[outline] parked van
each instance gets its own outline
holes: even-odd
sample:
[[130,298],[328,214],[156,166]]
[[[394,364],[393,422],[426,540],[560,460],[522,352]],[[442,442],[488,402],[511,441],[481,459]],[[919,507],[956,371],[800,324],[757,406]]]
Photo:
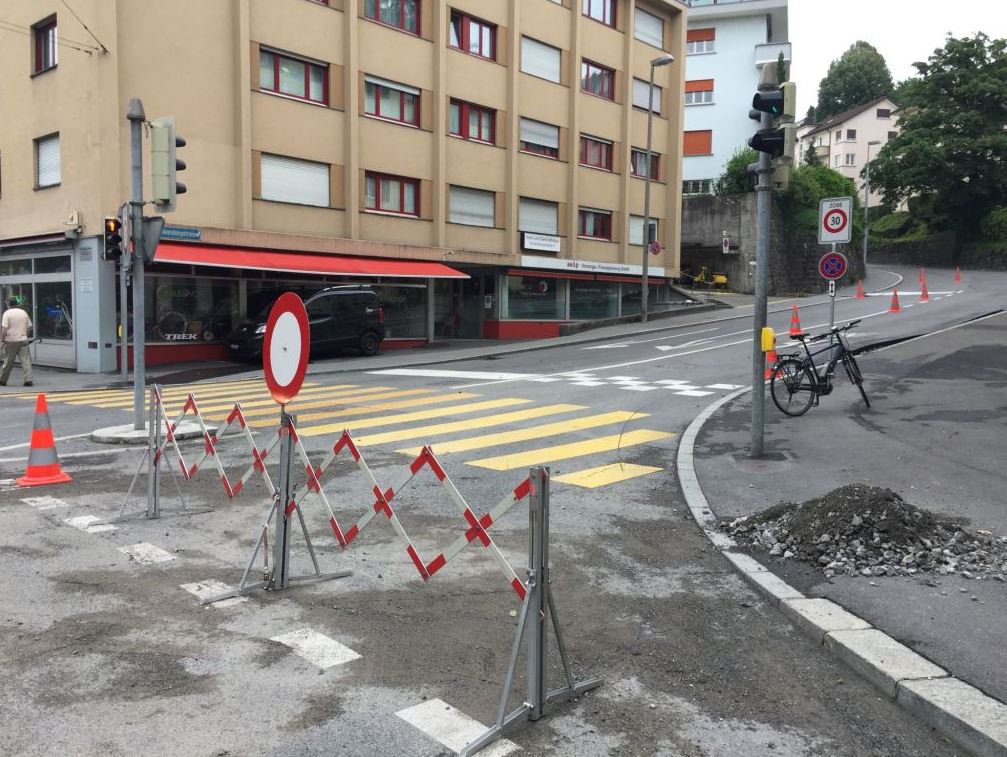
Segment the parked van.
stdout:
[[[346,285],[326,288],[314,293],[305,300],[310,330],[311,356],[317,356],[348,348],[355,348],[361,355],[370,356],[376,354],[385,335],[383,311],[375,291],[366,286]],[[271,302],[262,311],[256,321],[243,321],[229,337],[230,354],[235,360],[260,360]]]

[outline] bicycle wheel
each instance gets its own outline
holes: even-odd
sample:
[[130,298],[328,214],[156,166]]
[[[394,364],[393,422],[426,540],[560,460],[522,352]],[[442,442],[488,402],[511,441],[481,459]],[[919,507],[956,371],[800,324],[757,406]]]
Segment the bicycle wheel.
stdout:
[[810,407],[815,398],[815,380],[809,369],[805,365],[803,361],[793,357],[784,357],[774,367],[770,385],[770,390],[774,403],[785,414],[796,417],[804,414]]
[[853,355],[848,353],[843,356],[843,364],[849,378],[857,387],[862,397],[867,408],[870,408],[870,402],[863,385],[863,377],[858,365]]

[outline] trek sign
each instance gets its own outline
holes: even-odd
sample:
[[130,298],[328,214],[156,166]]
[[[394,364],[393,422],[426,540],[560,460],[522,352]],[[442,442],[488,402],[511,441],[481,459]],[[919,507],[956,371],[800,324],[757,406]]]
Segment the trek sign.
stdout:
[[820,204],[820,213],[818,235],[820,244],[845,244],[850,242],[852,238],[852,217],[853,201],[852,197],[824,198]]

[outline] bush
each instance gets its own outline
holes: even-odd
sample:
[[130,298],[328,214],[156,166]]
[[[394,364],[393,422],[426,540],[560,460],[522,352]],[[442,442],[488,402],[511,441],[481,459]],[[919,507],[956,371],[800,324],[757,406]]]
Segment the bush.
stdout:
[[796,230],[817,231],[820,200],[832,197],[852,196],[854,198],[853,231],[855,237],[862,233],[861,225],[862,217],[854,181],[823,165],[806,165],[792,169],[788,190],[780,198],[788,226]]
[[754,149],[743,147],[737,150],[726,164],[724,172],[716,182],[715,193],[719,195],[739,194],[754,191],[756,183],[756,175],[746,173],[748,165],[757,162],[759,155]]
[[892,239],[900,237],[907,233],[913,225],[913,216],[907,212],[897,212],[882,217],[871,223],[871,234],[881,238]]
[[985,216],[981,224],[981,228],[984,238],[990,240],[1007,241],[1007,206],[1001,206],[994,209]]

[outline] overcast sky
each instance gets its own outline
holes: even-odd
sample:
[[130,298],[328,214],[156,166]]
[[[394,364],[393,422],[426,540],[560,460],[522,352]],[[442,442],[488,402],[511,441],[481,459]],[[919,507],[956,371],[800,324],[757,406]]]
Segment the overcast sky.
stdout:
[[955,37],[970,36],[981,30],[991,37],[1007,37],[1007,4],[1000,0],[853,0],[831,3],[820,0],[789,0],[789,36],[793,46],[793,79],[798,83],[798,117],[817,101],[818,84],[827,72],[829,64],[859,39],[869,42],[883,55],[896,82],[915,74],[912,62],[926,60],[935,48],[943,47],[945,36],[950,31]]

